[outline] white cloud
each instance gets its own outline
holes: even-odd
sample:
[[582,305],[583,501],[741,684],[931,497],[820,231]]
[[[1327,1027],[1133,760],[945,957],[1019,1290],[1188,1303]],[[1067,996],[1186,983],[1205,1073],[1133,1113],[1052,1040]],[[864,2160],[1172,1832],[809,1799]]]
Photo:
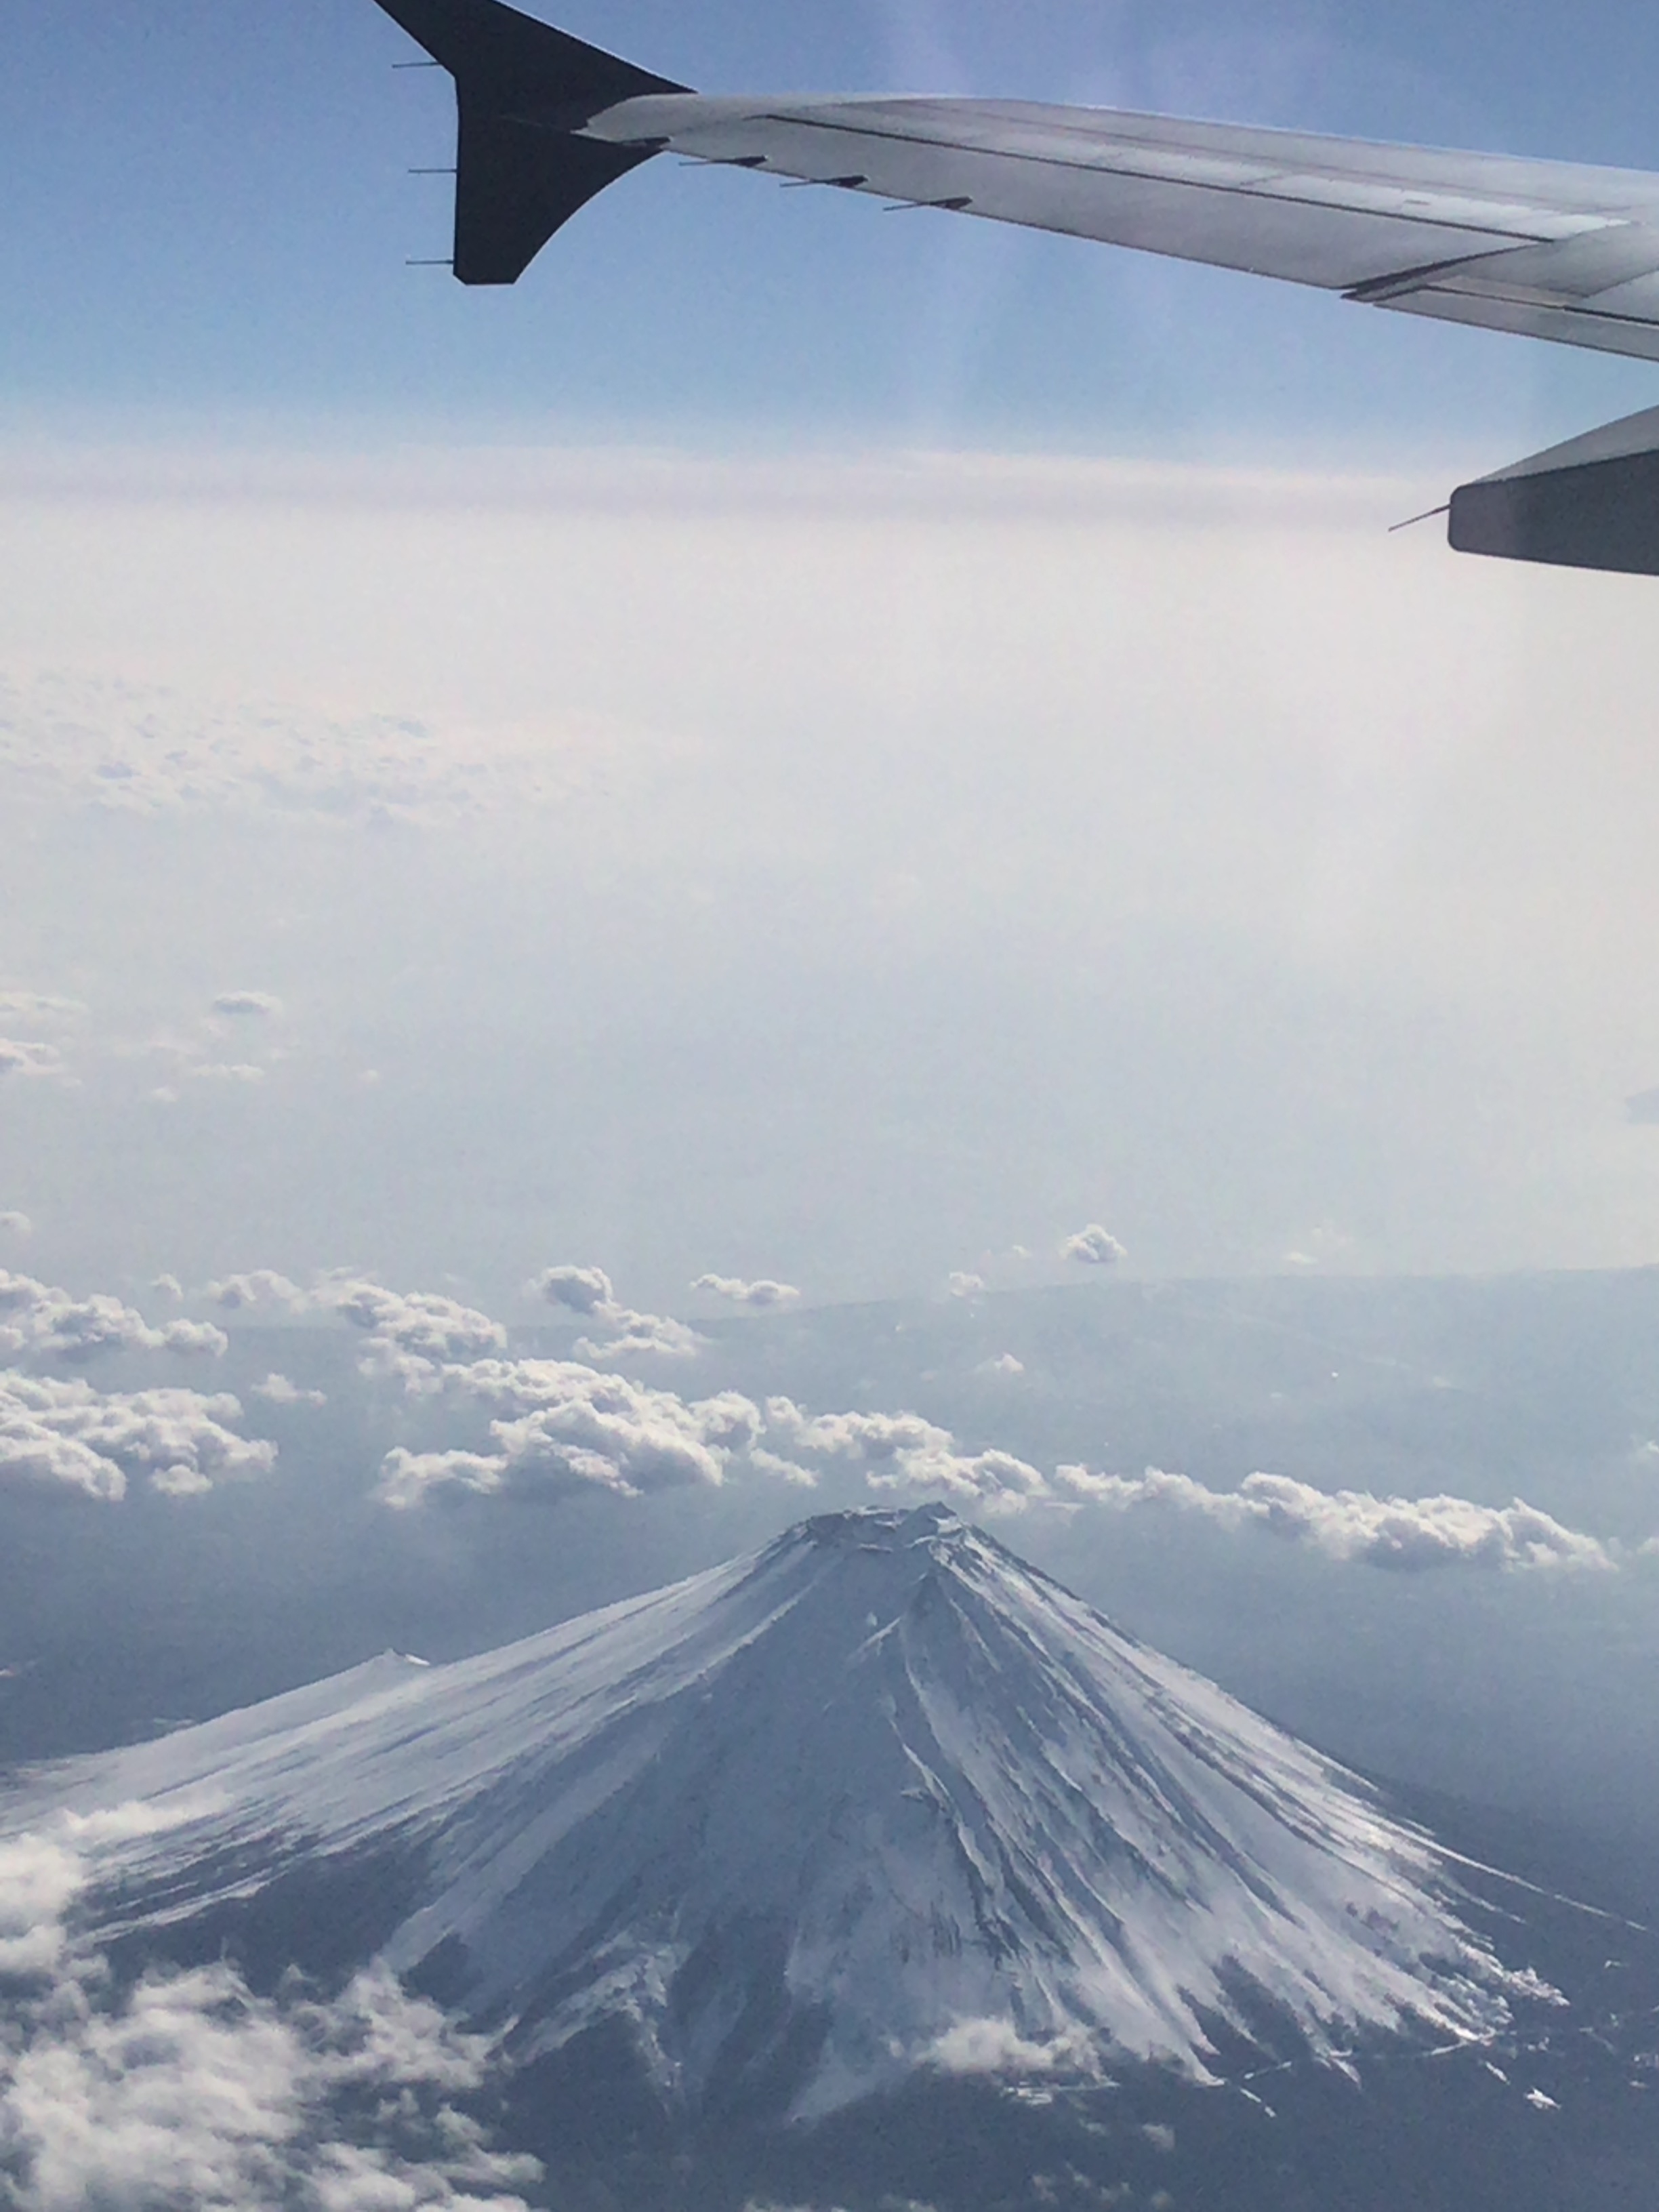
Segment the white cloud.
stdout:
[[1127,1258],[1126,1248],[1100,1224],[1089,1224],[1064,1241],[1060,1249],[1062,1257],[1083,1264],[1093,1266],[1111,1266]]
[[260,990],[240,989],[223,992],[216,995],[211,1002],[212,1011],[218,1014],[234,1017],[276,1018],[283,1012],[283,1001],[274,994]]
[[551,1304],[584,1316],[614,1309],[614,1287],[608,1274],[601,1268],[567,1265],[546,1268],[531,1281],[530,1291]]
[[819,1473],[778,1454],[762,1445],[750,1447],[747,1458],[749,1466],[757,1472],[782,1480],[793,1486],[806,1489],[817,1488],[821,1478]]
[[[696,1401],[583,1363],[596,1350],[616,1353],[627,1340],[576,1346],[584,1360],[447,1357],[445,1346],[419,1345],[407,1352],[388,1334],[370,1339],[380,1347],[372,1368],[399,1377],[411,1395],[487,1412],[487,1440],[469,1437],[422,1450],[398,1445],[385,1455],[377,1495],[397,1508],[414,1506],[435,1490],[456,1486],[483,1495],[527,1484],[542,1490],[593,1486],[630,1497],[674,1488],[721,1486],[738,1468],[811,1488],[830,1461],[860,1461],[871,1489],[928,1491],[978,1502],[988,1510],[1015,1511],[1049,1494],[1042,1474],[1014,1455],[994,1449],[963,1452],[949,1431],[914,1413],[842,1413],[810,1416],[786,1397],[773,1397],[763,1409],[736,1391]],[[556,1268],[538,1277],[532,1287],[555,1302],[614,1326],[659,1322],[617,1305],[609,1277],[599,1268]],[[357,1318],[376,1328],[392,1295],[373,1286],[336,1284],[331,1295],[350,1312],[349,1300],[369,1296]],[[504,1345],[504,1336],[485,1316],[466,1314],[476,1348],[489,1331]],[[416,1298],[400,1302],[419,1313],[434,1302]]]
[[453,1449],[419,1453],[399,1448],[386,1455],[378,1495],[398,1508],[416,1504],[434,1488],[451,1484],[489,1492],[515,1484],[556,1490],[593,1485],[629,1497],[673,1488],[722,1485],[733,1460],[755,1443],[763,1425],[758,1407],[735,1392],[696,1402],[573,1362],[487,1360],[447,1370],[443,1379],[451,1391],[498,1411],[488,1425],[494,1450]]
[[150,1289],[174,1302],[181,1302],[185,1295],[183,1285],[176,1275],[165,1272],[153,1279],[149,1285]]
[[1028,2075],[1050,2072],[1059,2068],[1094,2071],[1097,2069],[1087,2045],[1081,2038],[1063,2037],[1042,2044],[1023,2036],[1012,2021],[986,2017],[959,2021],[930,2044],[922,2057],[942,2071],[955,2075]]
[[252,1395],[273,1404],[320,1408],[328,1403],[327,1395],[321,1390],[303,1389],[282,1373],[271,1372],[260,1382],[253,1386]]
[[16,1078],[21,1079],[68,1079],[69,1071],[58,1048],[46,1042],[0,1036],[0,1079]]
[[375,1494],[380,1502],[400,1511],[421,1505],[431,1492],[453,1484],[478,1494],[493,1494],[506,1486],[509,1469],[505,1456],[456,1449],[416,1452],[399,1445],[388,1452],[383,1460]]
[[793,1285],[769,1279],[760,1279],[751,1281],[707,1273],[696,1279],[690,1286],[693,1291],[714,1296],[734,1304],[758,1310],[775,1310],[798,1302],[802,1293]]
[[228,1425],[241,1418],[242,1409],[234,1395],[166,1388],[125,1394],[102,1394],[84,1380],[0,1371],[0,1478],[64,1485],[111,1502],[125,1497],[131,1475],[144,1474],[155,1489],[175,1498],[201,1493],[222,1481],[264,1474],[276,1462],[276,1447],[267,1441],[245,1438]]
[[33,1223],[27,1213],[16,1210],[0,1211],[0,1233],[27,1240],[33,1233]]
[[916,1414],[848,1412],[809,1417],[786,1397],[769,1398],[765,1408],[768,1432],[784,1440],[794,1455],[805,1458],[854,1460],[863,1463],[871,1489],[927,1491],[978,1502],[992,1510],[1017,1511],[1048,1495],[1048,1485],[1040,1471],[1012,1454],[995,1449],[963,1454],[949,1431]]
[[483,2087],[489,2067],[488,2044],[454,2027],[432,2003],[410,1996],[382,1969],[360,1973],[334,2002],[257,1999],[233,1968],[224,1964],[151,1978],[118,1995],[88,1966],[24,2012],[20,2047],[0,2055],[0,2162],[18,2212],[84,2212],[88,2205],[191,2207],[191,2212],[236,2212],[280,2205],[304,2212],[396,2212],[419,2206],[441,2212],[524,2212],[519,2186],[540,2179],[537,2161],[493,2151],[482,2128],[453,2101]]
[[81,1361],[108,1350],[166,1350],[181,1353],[220,1355],[228,1345],[223,1333],[210,1324],[179,1320],[153,1328],[137,1311],[113,1297],[100,1293],[78,1299],[63,1289],[0,1268],[0,1356],[32,1353]]
[[347,1276],[325,1279],[312,1293],[316,1305],[334,1310],[368,1337],[365,1369],[404,1381],[407,1387],[436,1386],[442,1364],[458,1358],[484,1356],[507,1348],[505,1328],[483,1314],[442,1294],[397,1292],[368,1279]]
[[1216,1492],[1183,1474],[1152,1469],[1136,1478],[1093,1474],[1082,1467],[1063,1466],[1056,1473],[1057,1486],[1072,1495],[1116,1510],[1157,1508],[1198,1515],[1230,1528],[1257,1527],[1338,1559],[1407,1572],[1452,1566],[1506,1570],[1558,1567],[1608,1569],[1616,1563],[1609,1546],[1590,1535],[1571,1529],[1520,1500],[1498,1509],[1444,1494],[1413,1500],[1349,1491],[1326,1492],[1284,1475],[1254,1473],[1234,1492]]
[[951,1273],[947,1279],[947,1292],[951,1297],[968,1298],[983,1293],[987,1287],[985,1279],[976,1273],[957,1271]]
[[295,1314],[309,1310],[313,1304],[312,1294],[279,1272],[260,1267],[244,1273],[233,1274],[206,1285],[200,1295],[225,1311],[236,1311],[270,1304]]
[[1010,1352],[981,1362],[975,1371],[981,1374],[1012,1377],[1023,1374],[1025,1370],[1024,1363]]
[[574,1348],[586,1359],[614,1359],[636,1356],[687,1358],[697,1353],[703,1341],[694,1330],[678,1320],[640,1312],[617,1303],[611,1279],[602,1268],[567,1265],[547,1268],[532,1279],[528,1289],[550,1304],[599,1322],[604,1334],[578,1340]]
[[677,1358],[693,1358],[701,1349],[704,1340],[689,1326],[678,1321],[620,1307],[604,1316],[608,1334],[577,1339],[574,1349],[584,1358],[597,1360],[616,1360],[641,1356]]
[[0,2047],[0,2195],[17,2212],[82,2212],[94,2205],[232,2212],[281,2206],[296,2212],[395,2212],[429,2206],[440,2212],[526,2212],[518,2187],[540,2179],[537,2161],[494,2151],[480,2125],[458,2102],[486,2087],[494,2061],[488,2039],[460,2030],[433,2003],[410,1996],[386,1969],[369,1967],[331,2002],[289,1992],[262,2001],[226,1963],[184,1972],[156,1972],[125,1988],[100,1956],[69,1937],[66,1916],[94,1872],[98,1848],[158,1822],[152,1810],[135,1806],[0,1841],[0,1968],[19,1989]]

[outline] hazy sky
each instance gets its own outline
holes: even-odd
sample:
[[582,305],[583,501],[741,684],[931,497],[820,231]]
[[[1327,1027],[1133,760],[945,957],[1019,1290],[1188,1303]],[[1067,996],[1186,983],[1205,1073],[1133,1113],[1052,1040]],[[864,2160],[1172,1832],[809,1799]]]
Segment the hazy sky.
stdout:
[[[10,210],[0,263],[15,310],[0,350],[0,1208],[32,1219],[31,1265],[79,1284],[349,1263],[510,1298],[536,1266],[595,1260],[660,1303],[705,1269],[780,1274],[827,1298],[1063,1274],[1062,1239],[1099,1222],[1146,1273],[1623,1264],[1659,1253],[1659,1138],[1623,1102],[1658,1083],[1649,585],[1458,561],[1437,532],[1385,532],[1474,470],[1656,396],[1648,371],[1088,246],[653,165],[582,216],[514,292],[471,295],[404,256],[442,247],[448,185],[403,170],[448,155],[448,88],[367,0],[108,9],[20,0],[0,137]],[[1649,159],[1656,31],[1637,10],[1048,8],[670,9],[574,6],[568,25],[694,84],[961,88],[1080,97],[1618,161]]]
[[[1061,240],[656,161],[585,211],[514,290],[479,295],[407,259],[447,252],[453,131],[449,88],[369,0],[9,0],[0,101],[0,1761],[143,1734],[400,1645],[444,1656],[669,1577],[823,1506],[945,1495],[988,1516],[1099,1603],[1346,1758],[1600,1831],[1650,1896],[1659,1429],[1650,1276],[1418,1286],[1159,1279],[1634,1267],[1659,1262],[1659,797],[1654,583],[1458,559],[1436,525],[1388,534],[1468,477],[1659,398],[1651,370]],[[1659,166],[1659,14],[1622,0],[1407,0],[1389,9],[1310,0],[569,2],[555,21],[699,88],[965,91],[1079,100],[1606,162]],[[194,2155],[232,2046],[165,2073],[135,2037],[150,2141]],[[52,1944],[57,1920],[13,1861],[0,1936]],[[306,2070],[290,2035],[268,2107],[286,2149]]]

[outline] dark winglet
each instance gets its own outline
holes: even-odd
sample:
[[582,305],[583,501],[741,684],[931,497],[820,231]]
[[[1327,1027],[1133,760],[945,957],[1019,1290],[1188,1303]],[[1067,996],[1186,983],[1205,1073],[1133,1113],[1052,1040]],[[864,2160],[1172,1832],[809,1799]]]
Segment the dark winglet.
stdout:
[[605,144],[574,136],[592,117],[631,97],[688,90],[501,4],[501,0],[379,0],[379,4],[455,78],[459,115],[454,274],[465,284],[514,283],[554,233],[599,191],[651,155],[652,149]]
[[1456,550],[1545,563],[1634,574],[1659,575],[1659,409],[1650,409],[1600,428],[1454,490],[1449,505],[1449,539]]

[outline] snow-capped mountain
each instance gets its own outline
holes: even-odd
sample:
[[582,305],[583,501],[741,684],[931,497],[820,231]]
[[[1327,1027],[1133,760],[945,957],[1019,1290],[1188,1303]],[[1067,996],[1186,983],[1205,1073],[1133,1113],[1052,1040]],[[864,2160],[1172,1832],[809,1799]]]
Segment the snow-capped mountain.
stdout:
[[[1201,2081],[1224,2030],[1251,2036],[1264,2020],[1317,2055],[1337,2056],[1370,2030],[1478,2039],[1504,2025],[1510,1999],[1540,1984],[1510,1972],[1464,1923],[1432,1841],[1390,1819],[1364,1783],[1129,1637],[978,1529],[936,1505],[808,1520],[754,1555],[483,1656],[435,1668],[391,1655],[325,1682],[136,1748],[44,1769],[0,1807],[0,1835],[52,1827],[92,1839],[88,1912],[103,1932],[191,1919],[306,1868],[396,1866],[387,1961],[432,1978],[468,2014],[502,2025],[522,2055],[555,2051],[599,2021],[622,2021],[661,2091],[689,2104],[733,2075],[769,2081],[781,2107],[819,2115],[921,2069],[1088,2075],[1129,2060],[1156,2060]],[[145,1817],[87,1823],[82,1815],[138,1803]]]

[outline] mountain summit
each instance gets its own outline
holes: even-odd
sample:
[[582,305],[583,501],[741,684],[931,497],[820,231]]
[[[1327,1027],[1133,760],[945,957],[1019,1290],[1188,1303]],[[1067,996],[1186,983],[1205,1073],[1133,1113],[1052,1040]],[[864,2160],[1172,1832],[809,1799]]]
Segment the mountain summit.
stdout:
[[1370,2033],[1480,2039],[1504,2024],[1510,1996],[1540,1984],[1510,1972],[1463,1923],[1432,1841],[1390,1819],[1366,1784],[1131,1638],[976,1528],[932,1505],[809,1519],[751,1556],[481,1657],[432,1668],[392,1655],[342,1676],[141,1747],[46,1769],[3,1808],[0,1830],[142,1801],[145,1820],[102,1824],[88,1909],[106,1933],[187,1923],[295,1879],[353,1868],[380,1904],[368,1947],[534,2057],[621,2023],[660,2093],[677,2104],[744,2094],[803,2117],[824,2113],[923,2069],[1080,2077],[1145,2060],[1202,2081],[1233,2036],[1337,2059]]

